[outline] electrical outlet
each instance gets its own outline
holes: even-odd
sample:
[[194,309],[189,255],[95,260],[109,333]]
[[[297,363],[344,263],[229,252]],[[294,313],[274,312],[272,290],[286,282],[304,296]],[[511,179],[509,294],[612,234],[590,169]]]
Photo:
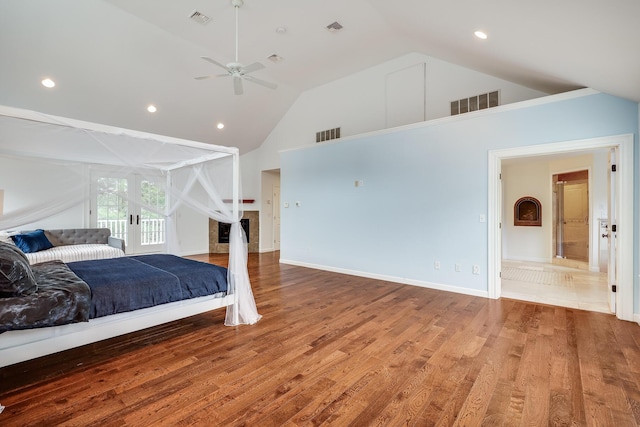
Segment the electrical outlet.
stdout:
[[456,272],[460,272],[462,271],[462,267],[461,264],[457,263],[455,265],[455,270]]
[[477,265],[473,265],[472,269],[472,273],[476,275],[479,275],[480,273],[479,266]]
[[440,263],[439,261],[435,261],[434,264],[434,269],[439,270],[440,268]]

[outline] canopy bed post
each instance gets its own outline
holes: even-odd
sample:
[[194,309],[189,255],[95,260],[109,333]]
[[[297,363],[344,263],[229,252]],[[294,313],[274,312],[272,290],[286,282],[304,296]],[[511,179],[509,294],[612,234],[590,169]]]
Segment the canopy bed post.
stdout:
[[[240,226],[240,220],[242,216],[239,203],[240,201],[240,188],[239,184],[240,180],[239,167],[240,169],[239,156],[239,152],[233,153],[233,191],[232,189],[233,196],[233,200],[232,204],[233,208],[234,223],[233,226],[240,229],[240,233],[244,232]],[[238,290],[237,281],[234,276],[233,300],[235,307],[233,311],[233,324],[240,324],[238,304],[239,300],[238,295]],[[238,233],[231,233],[230,238],[237,240],[233,246],[236,246],[236,251],[244,251],[244,239],[237,241]],[[240,256],[238,254],[234,256]]]

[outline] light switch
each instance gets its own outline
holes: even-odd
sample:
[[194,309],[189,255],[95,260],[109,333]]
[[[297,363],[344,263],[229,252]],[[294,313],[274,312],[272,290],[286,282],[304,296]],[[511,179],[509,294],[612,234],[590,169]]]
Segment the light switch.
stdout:
[[482,213],[479,217],[479,222],[482,223],[486,222],[486,216],[483,214]]
[[284,208],[289,208],[289,203],[287,202],[284,203]]

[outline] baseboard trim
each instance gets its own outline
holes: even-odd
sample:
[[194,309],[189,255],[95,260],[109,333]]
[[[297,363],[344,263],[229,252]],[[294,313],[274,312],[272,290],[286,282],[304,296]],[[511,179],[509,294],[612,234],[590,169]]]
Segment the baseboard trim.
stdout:
[[634,321],[640,325],[640,314],[638,313],[634,313]]
[[464,288],[449,285],[403,278],[394,276],[390,276],[355,270],[334,267],[302,262],[280,258],[279,262],[283,264],[315,269],[320,270],[343,274],[385,281],[414,286],[422,287],[437,290],[456,293],[473,296],[487,298],[489,297],[487,291]]

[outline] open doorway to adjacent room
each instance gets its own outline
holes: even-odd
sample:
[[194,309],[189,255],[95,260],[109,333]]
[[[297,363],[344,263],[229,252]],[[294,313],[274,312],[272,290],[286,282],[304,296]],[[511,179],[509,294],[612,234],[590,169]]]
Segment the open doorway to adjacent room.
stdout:
[[[625,155],[633,159],[633,135],[621,135],[594,139],[491,151],[489,157],[489,297],[505,297],[616,314],[619,319],[633,320],[633,241],[630,235],[622,235],[613,231],[633,226],[633,164]],[[540,202],[540,221],[515,221],[514,201],[529,198]]]
[[262,171],[261,176],[261,205],[260,222],[261,226],[260,231],[260,252],[270,252],[280,250],[280,169]]

